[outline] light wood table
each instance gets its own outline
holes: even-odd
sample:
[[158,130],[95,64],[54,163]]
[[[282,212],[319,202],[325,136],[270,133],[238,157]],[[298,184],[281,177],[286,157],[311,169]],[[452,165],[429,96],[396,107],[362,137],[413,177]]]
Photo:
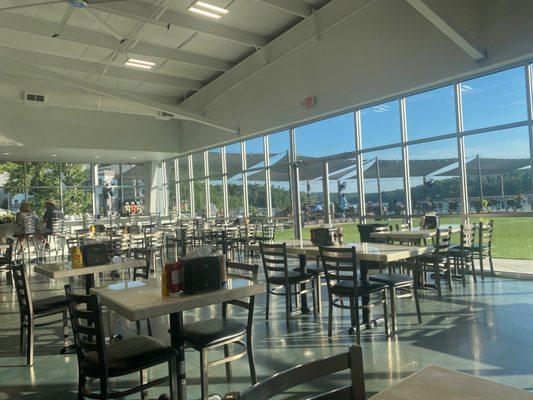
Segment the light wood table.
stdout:
[[421,370],[376,395],[371,398],[371,400],[484,400],[533,400],[533,394],[522,390],[500,384],[484,379],[442,367],[432,365]]
[[[374,239],[383,240],[388,240],[398,242],[404,242],[415,243],[420,244],[424,240],[430,239],[436,236],[438,230],[434,229],[426,229],[415,228],[405,231],[396,231],[376,232],[370,233],[370,237]],[[447,231],[450,227],[452,233],[456,233],[460,232],[460,225],[454,225],[443,225],[439,227],[439,230]]]
[[110,285],[106,287],[95,288],[91,291],[98,294],[101,304],[131,321],[136,321],[170,315],[170,327],[171,345],[178,350],[178,380],[177,384],[179,399],[186,399],[185,367],[183,329],[183,312],[197,308],[219,304],[232,300],[240,299],[260,294],[265,292],[265,283],[251,283],[245,280],[230,279],[225,287],[219,290],[193,295],[182,295],[175,297],[161,295],[161,280],[153,278],[142,282],[137,281]]

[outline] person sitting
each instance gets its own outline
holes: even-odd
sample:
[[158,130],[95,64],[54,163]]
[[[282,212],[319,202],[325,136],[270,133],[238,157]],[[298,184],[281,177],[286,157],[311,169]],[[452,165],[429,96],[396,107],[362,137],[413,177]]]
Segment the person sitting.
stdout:
[[24,240],[27,234],[31,234],[35,233],[29,231],[34,230],[35,224],[33,215],[31,211],[30,203],[24,201],[20,205],[19,210],[16,215],[15,219],[16,227],[14,236],[17,238],[17,243],[16,247],[19,248],[18,253],[23,253],[24,249]]

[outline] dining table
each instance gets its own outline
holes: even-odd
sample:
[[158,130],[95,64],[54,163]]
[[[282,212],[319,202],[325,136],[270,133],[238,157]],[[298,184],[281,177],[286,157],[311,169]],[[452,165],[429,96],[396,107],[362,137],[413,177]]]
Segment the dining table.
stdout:
[[458,233],[461,229],[461,225],[455,224],[449,225],[442,225],[437,229],[424,229],[419,227],[415,227],[409,230],[395,230],[376,232],[369,233],[372,239],[383,241],[411,243],[419,245],[424,241],[436,237],[438,230],[443,231],[451,230],[451,233]]
[[494,382],[489,380],[436,365],[431,365],[411,375],[396,384],[373,396],[371,400],[494,400],[533,400],[533,393]]
[[[336,244],[335,247],[344,248],[348,248],[355,247],[356,255],[358,261],[368,261],[380,263],[385,266],[392,262],[400,261],[431,253],[433,252],[433,246],[418,246],[394,244],[382,243],[356,242],[345,242],[342,244]],[[299,260],[299,271],[305,273],[307,266],[307,258],[311,257],[315,259],[320,256],[320,249],[309,240],[299,239],[276,242],[286,244],[287,255],[297,256]],[[382,320],[370,320],[370,308],[363,308],[363,324],[362,329],[369,328]],[[365,282],[368,281],[368,263],[360,262],[360,279]],[[301,296],[302,308],[302,312],[309,312],[306,295]],[[362,305],[369,304],[369,296],[362,296]],[[259,249],[260,244],[253,244],[249,247]],[[316,298],[320,301],[321,295]],[[319,284],[316,288],[320,288]]]
[[162,296],[161,280],[157,278],[151,278],[144,281],[125,282],[112,284],[104,287],[93,288],[91,292],[98,294],[101,304],[130,321],[139,321],[168,315],[170,320],[170,334],[171,344],[178,352],[178,375],[176,384],[178,389],[178,399],[186,400],[185,351],[183,333],[183,312],[203,307],[215,305],[264,293],[266,288],[265,283],[253,282],[242,279],[231,279],[220,289],[191,295],[181,294],[177,296]]

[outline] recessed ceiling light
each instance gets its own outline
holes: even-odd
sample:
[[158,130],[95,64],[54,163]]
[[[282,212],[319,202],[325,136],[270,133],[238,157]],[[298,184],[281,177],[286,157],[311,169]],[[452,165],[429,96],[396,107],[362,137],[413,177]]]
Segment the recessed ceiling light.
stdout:
[[100,156],[99,155],[95,155],[95,158],[99,158]]
[[220,19],[222,15],[229,13],[229,10],[201,1],[197,1],[191,5],[188,9],[190,12],[205,16],[216,19]]
[[126,66],[128,66],[145,69],[150,69],[156,65],[156,63],[148,61],[141,60],[130,58],[129,57],[125,63]]
[[7,155],[6,156],[11,154],[8,152],[4,152],[3,155]]
[[57,157],[59,155],[55,154],[50,155],[53,157]]

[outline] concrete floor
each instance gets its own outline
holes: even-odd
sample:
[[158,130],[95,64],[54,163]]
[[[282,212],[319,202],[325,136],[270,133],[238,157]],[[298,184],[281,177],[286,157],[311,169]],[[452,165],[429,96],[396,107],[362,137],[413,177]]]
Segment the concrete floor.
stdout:
[[[429,364],[437,364],[487,378],[491,380],[533,392],[533,358],[530,353],[533,346],[533,282],[498,278],[488,278],[475,286],[470,280],[465,290],[456,282],[451,293],[445,288],[443,301],[438,301],[435,291],[423,291],[421,301],[424,325],[417,325],[413,299],[401,299],[399,307],[399,334],[390,338],[385,337],[382,326],[363,332],[362,339],[366,385],[368,397]],[[58,353],[62,345],[59,326],[37,329],[34,367],[26,367],[24,358],[18,355],[18,307],[15,293],[6,286],[3,275],[0,291],[0,399],[76,399],[77,363],[75,356],[63,356]],[[315,323],[311,314],[299,317],[292,322],[292,334],[286,334],[283,314],[284,306],[283,301],[275,301],[269,323],[264,320],[264,296],[260,296],[257,302],[254,327],[254,336],[256,363],[259,380],[295,365],[343,351],[354,342],[354,337],[347,334],[349,323],[349,313],[335,310],[334,338],[330,343],[327,337],[327,307]],[[234,381],[226,385],[222,366],[210,370],[210,392],[221,394],[250,386],[249,374],[246,358],[233,363]],[[192,350],[186,352],[187,367],[188,399],[199,399],[199,354]],[[345,384],[348,376],[339,374],[295,390],[290,398],[297,399],[308,393],[314,393]],[[61,293],[64,282],[51,282],[42,277],[32,276],[31,283],[34,299]],[[134,325],[117,316],[115,320],[115,331],[127,336],[135,335]],[[154,321],[156,337],[168,342],[168,318]],[[188,313],[185,321],[220,312],[217,307]],[[135,383],[138,375],[132,375],[117,382],[117,387]],[[150,398],[155,398],[167,388],[162,386],[150,391]],[[165,373],[165,367],[150,370],[150,376],[159,376]]]

